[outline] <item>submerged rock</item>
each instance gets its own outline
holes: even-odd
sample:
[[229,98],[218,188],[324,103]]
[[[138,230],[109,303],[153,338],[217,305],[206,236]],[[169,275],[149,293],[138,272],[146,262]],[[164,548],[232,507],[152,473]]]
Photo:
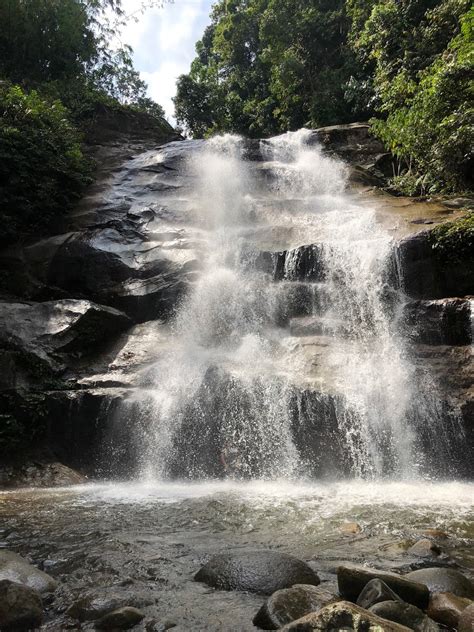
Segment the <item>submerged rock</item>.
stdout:
[[41,624],[43,619],[43,611],[42,600],[39,594],[36,590],[9,580],[0,580],[0,630],[5,632],[16,631],[25,631],[38,628]]
[[456,570],[435,567],[416,570],[411,572],[406,575],[407,579],[425,584],[431,593],[448,592],[452,593],[460,597],[474,599],[474,585],[469,579]]
[[322,586],[306,585],[295,585],[290,588],[276,591],[262,606],[256,615],[253,620],[254,625],[265,630],[273,630],[278,629],[288,623],[302,617],[311,612],[314,612],[326,604],[331,601],[337,600],[337,596],[329,590]]
[[426,585],[415,579],[410,577],[413,573],[403,577],[394,573],[379,570],[370,568],[359,567],[340,566],[337,570],[338,585],[341,596],[352,601],[356,602],[361,592],[370,581],[374,579],[380,579],[402,599],[405,601],[423,609],[427,607],[429,600],[429,591]]
[[441,553],[441,549],[434,543],[428,539],[423,539],[418,541],[412,546],[408,550],[407,552],[419,557],[434,558],[438,557]]
[[267,594],[271,594],[278,590],[291,587],[296,584],[310,584],[315,586],[320,583],[319,577],[306,563],[290,555],[270,550],[248,551],[215,555],[195,576],[195,581],[206,583],[210,586],[223,590],[240,590]]
[[42,594],[49,593],[55,591],[58,585],[56,581],[51,577],[31,564],[26,560],[20,556],[10,551],[0,551],[0,580],[9,580],[31,588]]
[[310,614],[291,623],[282,628],[282,632],[310,632],[314,631],[329,632],[344,630],[356,632],[409,632],[411,628],[383,619],[372,613],[346,601],[342,601],[334,604],[327,605],[316,613]]
[[89,595],[78,600],[71,605],[66,612],[68,616],[82,622],[96,620],[120,608],[123,604],[122,600],[112,597],[96,597],[92,595]]
[[417,632],[438,632],[439,628],[437,624],[426,616],[423,611],[413,605],[404,603],[399,601],[383,601],[371,606],[370,611],[380,617],[408,627]]
[[131,607],[123,607],[107,614],[97,621],[95,625],[96,629],[101,630],[126,630],[132,628],[143,620],[144,614],[138,609]]
[[445,593],[435,593],[431,595],[427,613],[430,618],[437,622],[450,627],[457,627],[462,613],[466,608],[472,604],[471,600],[447,592]]
[[373,579],[367,583],[357,599],[357,605],[365,609],[368,609],[372,606],[380,602],[389,601],[402,601],[398,595],[393,591],[390,588],[386,583],[379,579]]

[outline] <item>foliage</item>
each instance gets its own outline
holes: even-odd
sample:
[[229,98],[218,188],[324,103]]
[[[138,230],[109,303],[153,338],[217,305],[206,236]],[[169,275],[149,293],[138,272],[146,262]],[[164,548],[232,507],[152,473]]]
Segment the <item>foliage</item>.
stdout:
[[215,131],[235,131],[257,136],[264,136],[308,125],[316,126],[348,121],[367,113],[366,105],[357,98],[355,87],[360,80],[358,63],[353,52],[345,45],[350,22],[345,10],[345,0],[300,0],[296,3],[292,0],[221,0],[214,7],[211,24],[196,47],[197,53],[189,74],[180,77],[175,102],[177,118],[196,136],[210,135]]
[[440,260],[445,261],[453,261],[461,263],[474,262],[474,213],[471,212],[466,216],[452,222],[447,222],[438,226],[430,232],[430,241]]
[[89,181],[90,165],[81,152],[80,135],[68,119],[68,113],[60,102],[43,100],[35,90],[27,94],[18,86],[0,88],[0,242],[7,243],[23,232],[32,233],[50,226],[71,204],[80,194],[85,184]]
[[372,122],[373,130],[397,157],[401,168],[391,185],[406,193],[469,189],[472,185],[473,111],[472,107],[473,11],[468,0],[220,0],[214,7],[210,25],[196,48],[197,55],[188,74],[180,77],[175,103],[177,119],[196,137],[224,131],[240,132],[254,136],[265,136],[305,126],[318,126],[355,121],[376,115]]
[[[0,188],[0,241],[4,244],[52,225],[53,221],[67,210],[73,200],[78,197],[88,179],[89,167],[81,152],[81,130],[88,129],[91,121],[100,107],[110,110],[124,108],[149,114],[164,128],[169,126],[163,120],[163,109],[146,96],[146,86],[133,66],[130,47],[120,44],[120,30],[130,17],[125,14],[120,0],[5,0],[0,3]],[[148,6],[162,5],[162,0],[150,0],[137,2],[137,12]]]

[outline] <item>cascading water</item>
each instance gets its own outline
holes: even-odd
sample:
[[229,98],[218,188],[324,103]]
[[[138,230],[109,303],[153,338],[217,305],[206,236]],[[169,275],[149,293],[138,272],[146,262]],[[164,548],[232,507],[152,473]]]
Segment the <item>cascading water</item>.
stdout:
[[342,163],[323,155],[307,129],[260,142],[259,162],[244,160],[245,142],[236,136],[220,136],[202,145],[189,159],[186,167],[192,182],[187,203],[199,234],[201,267],[198,278],[179,308],[167,333],[169,345],[158,357],[134,399],[127,404],[134,423],[138,475],[148,477],[203,478],[207,477],[268,478],[315,476],[412,477],[427,467],[423,445],[432,429],[437,400],[419,396],[421,387],[397,321],[404,298],[394,280],[391,237],[378,222],[375,210],[358,204],[345,193],[346,169]]

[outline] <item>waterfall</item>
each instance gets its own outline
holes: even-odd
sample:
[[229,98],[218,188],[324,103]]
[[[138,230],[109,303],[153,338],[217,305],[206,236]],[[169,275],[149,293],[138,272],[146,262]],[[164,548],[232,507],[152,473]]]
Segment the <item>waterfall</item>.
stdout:
[[195,283],[179,306],[165,333],[169,342],[146,373],[137,392],[119,411],[122,418],[133,419],[138,476],[150,478],[296,478],[312,476],[414,477],[428,468],[424,445],[433,438],[433,417],[438,416],[436,397],[426,395],[427,383],[422,383],[410,356],[400,319],[404,296],[397,284],[392,238],[378,221],[376,209],[361,204],[346,192],[347,170],[343,163],[323,154],[308,129],[259,142],[259,161],[245,159],[246,141],[230,134],[207,141],[189,156],[185,168],[192,181],[186,204],[200,238],[200,271]]

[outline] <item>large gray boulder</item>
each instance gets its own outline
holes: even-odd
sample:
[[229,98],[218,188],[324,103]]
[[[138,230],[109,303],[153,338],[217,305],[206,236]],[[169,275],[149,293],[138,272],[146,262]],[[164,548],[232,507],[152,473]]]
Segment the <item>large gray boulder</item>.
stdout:
[[361,592],[370,581],[374,579],[380,579],[402,599],[424,610],[428,605],[429,599],[429,590],[425,584],[411,577],[412,573],[403,577],[394,573],[370,568],[355,566],[340,566],[337,570],[338,585],[341,596],[352,601],[356,602]]
[[353,604],[345,601],[341,601],[326,606],[317,612],[305,616],[281,628],[282,632],[333,632],[342,630],[346,630],[354,632],[409,632],[411,628],[381,618],[376,615]]
[[33,589],[37,591],[41,594],[47,594],[55,591],[58,585],[56,581],[51,577],[31,564],[26,560],[17,554],[10,551],[2,550],[0,553],[0,580],[9,580]]
[[267,594],[271,594],[278,590],[291,587],[296,584],[310,584],[315,586],[320,583],[319,577],[306,563],[290,555],[270,550],[257,550],[220,554],[213,556],[200,570],[195,576],[195,581],[202,582],[221,590],[239,590]]
[[434,567],[421,569],[408,573],[405,577],[410,580],[415,582],[419,582],[426,585],[431,593],[439,593],[450,592],[460,597],[464,597],[470,599],[474,599],[474,586],[473,582],[458,571],[453,569]]
[[0,629],[4,632],[18,632],[36,629],[41,625],[43,618],[43,609],[42,600],[38,592],[33,589],[12,581],[4,579],[0,581]]

